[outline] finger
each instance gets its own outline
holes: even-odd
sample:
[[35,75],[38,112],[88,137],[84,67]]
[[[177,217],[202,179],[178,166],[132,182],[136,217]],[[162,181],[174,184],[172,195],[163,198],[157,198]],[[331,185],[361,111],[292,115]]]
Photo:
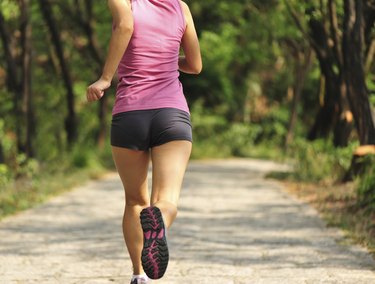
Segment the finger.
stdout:
[[97,101],[98,100],[101,98],[101,91],[97,90],[95,93],[95,97]]
[[90,86],[88,92],[89,101],[91,102],[95,100],[96,100],[96,96],[95,89],[94,87]]
[[87,100],[90,102],[94,101],[93,100],[93,93],[92,88],[90,85],[87,89],[87,94],[86,92]]
[[93,101],[92,100],[90,93],[87,97],[87,101],[89,102]]
[[86,97],[88,102],[92,101],[91,100],[91,92],[90,88],[87,88]]
[[89,102],[92,102],[96,100],[96,95],[91,91],[89,94]]

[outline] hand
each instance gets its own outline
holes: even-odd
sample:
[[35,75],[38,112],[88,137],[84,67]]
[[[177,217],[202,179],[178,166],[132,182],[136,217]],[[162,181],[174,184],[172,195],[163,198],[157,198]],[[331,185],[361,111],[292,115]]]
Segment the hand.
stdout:
[[87,90],[86,95],[88,103],[89,102],[97,101],[98,100],[104,95],[104,91],[110,87],[111,82],[106,80],[102,78],[101,78],[95,82],[88,87]]

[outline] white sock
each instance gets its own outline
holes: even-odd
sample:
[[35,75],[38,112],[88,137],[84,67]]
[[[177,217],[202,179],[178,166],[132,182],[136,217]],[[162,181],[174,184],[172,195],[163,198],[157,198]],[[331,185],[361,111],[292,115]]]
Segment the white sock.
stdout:
[[136,275],[133,274],[131,281],[132,281],[137,278],[141,278],[148,279],[147,275],[146,274]]

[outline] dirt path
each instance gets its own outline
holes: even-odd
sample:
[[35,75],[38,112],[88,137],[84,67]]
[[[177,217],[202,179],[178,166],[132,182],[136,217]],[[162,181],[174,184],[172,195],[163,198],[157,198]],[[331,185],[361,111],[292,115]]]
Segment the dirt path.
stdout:
[[[165,278],[153,283],[210,283],[215,284],[248,283],[375,283],[375,261],[360,247],[340,245],[341,235],[339,231],[327,228],[312,208],[285,193],[278,184],[263,178],[265,173],[279,168],[275,163],[255,160],[229,160],[221,161],[191,162],[185,179],[178,218],[168,235],[171,259]],[[123,283],[128,284],[132,266],[126,255],[121,233],[121,217],[123,209],[123,191],[118,177],[114,174],[100,181],[92,182],[54,199],[42,206],[5,219],[0,224],[0,283]]]

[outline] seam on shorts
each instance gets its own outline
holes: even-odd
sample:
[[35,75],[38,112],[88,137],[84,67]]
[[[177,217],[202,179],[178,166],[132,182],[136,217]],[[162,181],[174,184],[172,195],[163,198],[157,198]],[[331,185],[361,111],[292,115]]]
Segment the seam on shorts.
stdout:
[[170,139],[166,139],[162,142],[157,143],[150,145],[150,148],[157,147],[155,146],[160,146],[167,143],[175,141],[187,141],[193,143],[193,139],[190,137],[185,137],[179,136],[181,137],[171,137]]
[[142,151],[146,151],[150,148],[145,148],[145,149],[135,146],[123,145],[112,143],[111,142],[111,146],[117,147],[124,148],[131,150]]

